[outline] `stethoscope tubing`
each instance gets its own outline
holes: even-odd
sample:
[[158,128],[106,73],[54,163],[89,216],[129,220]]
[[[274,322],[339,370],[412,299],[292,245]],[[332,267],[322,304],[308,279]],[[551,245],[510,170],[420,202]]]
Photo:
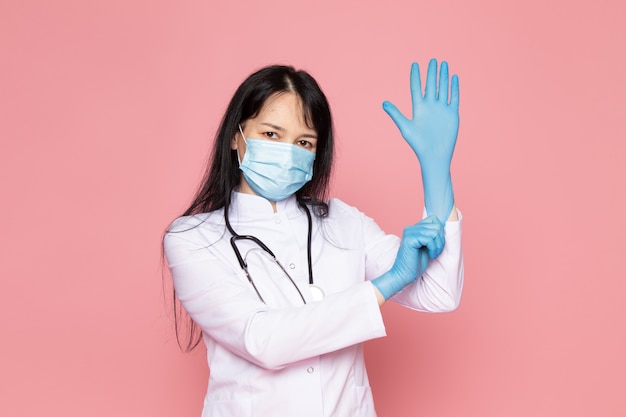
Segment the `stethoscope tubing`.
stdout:
[[[269,255],[272,259],[279,267],[295,288],[304,304],[307,304],[306,300],[299,288],[287,271],[278,260],[273,252],[261,240],[254,236],[250,235],[240,235],[235,232],[230,223],[228,213],[230,204],[226,204],[224,208],[224,216],[226,227],[231,234],[230,243],[236,256],[237,260],[247,279],[253,287],[260,300],[264,303],[265,302],[253,280],[248,270],[248,266],[237,247],[236,242],[239,240],[250,240],[259,246],[265,253]],[[300,204],[307,216],[308,225],[307,242],[307,259],[309,279],[309,285],[313,287],[314,283],[313,277],[311,248],[312,244],[312,217],[308,208],[305,204]]]

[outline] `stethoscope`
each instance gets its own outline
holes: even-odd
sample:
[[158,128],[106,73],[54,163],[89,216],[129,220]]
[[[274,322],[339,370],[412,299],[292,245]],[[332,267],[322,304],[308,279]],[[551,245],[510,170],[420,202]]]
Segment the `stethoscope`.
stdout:
[[[248,280],[252,285],[259,299],[264,303],[265,302],[253,280],[248,270],[248,266],[237,247],[236,242],[240,240],[248,240],[253,242],[269,255],[270,257],[282,271],[294,287],[305,305],[307,303],[305,298],[295,282],[278,260],[274,254],[261,240],[254,236],[250,235],[240,235],[235,232],[230,223],[228,214],[229,208],[227,204],[224,210],[225,223],[228,230],[231,234],[230,243],[236,256],[240,266],[244,272]],[[309,281],[309,288],[314,301],[318,301],[324,298],[324,292],[320,287],[314,284],[312,267],[311,252],[312,228],[312,220],[310,212],[306,204],[301,204],[307,216],[308,223],[307,246],[307,257]]]

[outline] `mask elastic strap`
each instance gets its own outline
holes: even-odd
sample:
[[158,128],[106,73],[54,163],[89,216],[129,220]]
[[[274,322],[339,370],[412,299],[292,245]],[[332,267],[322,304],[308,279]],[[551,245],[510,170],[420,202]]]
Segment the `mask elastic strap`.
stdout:
[[[243,132],[240,124],[238,124],[238,128],[243,139],[247,146],[247,141]],[[239,165],[241,165],[242,161],[240,156],[239,153],[239,148],[237,148],[237,154]]]
[[243,132],[240,124],[238,124],[238,127],[241,135],[245,143],[247,144],[247,141]]

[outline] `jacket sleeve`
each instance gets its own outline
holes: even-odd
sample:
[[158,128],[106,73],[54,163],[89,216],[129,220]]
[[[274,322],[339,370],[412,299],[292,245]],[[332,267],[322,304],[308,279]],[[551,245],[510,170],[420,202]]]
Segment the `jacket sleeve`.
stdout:
[[185,237],[185,233],[168,233],[164,241],[165,254],[171,271],[176,294],[186,311],[206,335],[236,354],[259,366],[269,369],[279,369],[291,363],[333,351],[385,335],[385,330],[373,287],[370,282],[364,282],[348,290],[328,295],[320,302],[310,302],[305,305],[281,308],[270,308],[258,299],[250,284],[242,274],[220,258],[218,253],[201,243]]
[[[462,247],[462,217],[459,211],[459,220],[454,222],[447,222],[444,229],[445,237],[445,245],[443,251],[437,258],[430,260],[428,266],[421,277],[391,298],[395,302],[412,309],[425,312],[449,312],[455,310],[459,305],[463,288],[464,270]],[[395,259],[400,241],[396,236],[392,242],[394,251],[390,250],[390,238],[371,219],[364,217],[365,236],[367,241],[366,248],[367,263],[366,272],[366,279],[374,279],[390,269]]]

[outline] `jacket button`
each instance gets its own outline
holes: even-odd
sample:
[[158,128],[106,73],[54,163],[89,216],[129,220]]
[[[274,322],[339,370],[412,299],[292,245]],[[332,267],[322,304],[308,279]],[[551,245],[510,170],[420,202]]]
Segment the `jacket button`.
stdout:
[[290,269],[295,269],[295,265],[294,263],[290,263],[289,266]]
[[310,374],[314,372],[314,368],[313,367],[309,367],[307,370],[308,373]]

